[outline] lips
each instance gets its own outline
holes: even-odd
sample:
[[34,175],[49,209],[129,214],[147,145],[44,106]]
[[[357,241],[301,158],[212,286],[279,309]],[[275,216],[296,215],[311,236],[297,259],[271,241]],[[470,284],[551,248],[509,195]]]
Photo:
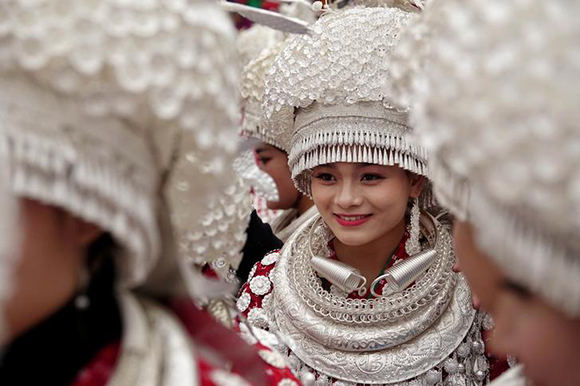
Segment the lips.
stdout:
[[367,222],[372,215],[368,214],[364,215],[354,214],[334,214],[335,219],[340,225],[350,227],[359,226]]

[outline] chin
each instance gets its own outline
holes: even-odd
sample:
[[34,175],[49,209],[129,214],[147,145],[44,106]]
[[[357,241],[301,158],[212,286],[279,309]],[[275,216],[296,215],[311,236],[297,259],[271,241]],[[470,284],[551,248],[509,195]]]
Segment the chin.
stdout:
[[365,245],[371,241],[367,235],[358,233],[356,234],[350,233],[352,234],[344,234],[348,232],[333,232],[336,238],[343,244],[349,246],[360,246]]
[[275,202],[267,201],[266,203],[266,207],[271,210],[282,210],[287,209],[284,205],[279,202]]

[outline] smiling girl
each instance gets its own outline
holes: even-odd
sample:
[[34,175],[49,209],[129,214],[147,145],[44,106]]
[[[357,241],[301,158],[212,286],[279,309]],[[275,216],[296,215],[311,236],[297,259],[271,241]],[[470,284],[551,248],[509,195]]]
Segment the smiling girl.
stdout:
[[[307,380],[319,385],[369,384],[434,385],[443,383],[481,385],[489,379],[489,366],[481,333],[482,316],[471,307],[471,293],[463,278],[451,270],[455,260],[450,233],[425,210],[430,204],[426,175],[426,153],[412,142],[406,113],[393,108],[382,90],[382,79],[376,75],[385,73],[387,60],[401,33],[414,14],[400,8],[356,6],[326,13],[313,25],[311,34],[291,39],[271,68],[266,83],[264,106],[269,125],[279,130],[280,136],[289,135],[289,164],[296,187],[312,198],[320,214],[299,228],[279,252],[268,254],[254,267],[249,280],[241,291],[237,306],[253,326],[275,331],[285,342],[279,349],[288,354],[291,366]],[[411,2],[402,2],[402,8],[413,9]]]

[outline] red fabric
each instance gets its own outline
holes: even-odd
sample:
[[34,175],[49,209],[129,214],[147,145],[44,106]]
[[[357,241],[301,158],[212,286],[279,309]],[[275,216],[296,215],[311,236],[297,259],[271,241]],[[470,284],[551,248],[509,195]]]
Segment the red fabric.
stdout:
[[300,384],[288,367],[280,368],[273,367],[264,361],[258,354],[258,350],[271,350],[260,344],[249,346],[233,331],[228,329],[216,321],[208,314],[194,305],[188,298],[171,301],[171,308],[181,320],[194,340],[205,347],[210,348],[220,357],[232,365],[232,372],[242,375],[248,381],[256,385],[277,385],[282,379],[289,379]]
[[[244,375],[251,385],[277,385],[282,379],[289,379],[300,385],[299,381],[294,377],[289,368],[276,368],[264,362],[261,357],[257,354],[257,350],[270,350],[261,344],[254,347],[249,346],[233,331],[229,330],[214,320],[207,313],[197,308],[189,299],[171,300],[170,306],[194,340],[203,345],[214,350],[217,355],[233,365],[232,372]],[[110,380],[115,370],[120,352],[120,342],[114,342],[105,347],[81,370],[71,386],[105,386]],[[217,369],[201,358],[197,357],[201,386],[216,386],[212,379],[212,372]]]
[[104,347],[86,367],[80,371],[75,380],[73,381],[72,386],[105,386],[109,380],[115,369],[120,350],[120,342],[115,342]]
[[207,278],[214,279],[219,279],[219,277],[217,273],[209,264],[205,264],[201,269],[202,274]]

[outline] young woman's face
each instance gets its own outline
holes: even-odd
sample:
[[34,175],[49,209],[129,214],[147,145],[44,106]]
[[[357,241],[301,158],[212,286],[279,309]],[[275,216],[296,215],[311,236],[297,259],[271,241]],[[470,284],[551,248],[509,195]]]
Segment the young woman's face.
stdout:
[[288,164],[288,157],[286,153],[270,145],[262,143],[255,150],[257,155],[259,168],[271,176],[275,182],[279,196],[279,201],[268,201],[266,206],[270,209],[279,209],[283,210],[292,208],[296,206],[301,196],[300,192],[295,187],[291,177],[291,173]]
[[481,302],[481,307],[492,314],[496,326],[492,335],[490,349],[498,355],[514,355],[524,364],[527,376],[534,381],[534,386],[567,386],[580,385],[580,320],[571,320],[536,296],[507,278],[497,266],[475,244],[473,230],[468,223],[456,222],[454,228],[455,246],[461,269]]
[[312,186],[313,199],[320,214],[333,233],[343,244],[351,246],[362,246],[381,238],[403,222],[408,202],[410,197],[419,197],[424,179],[409,174],[398,166],[386,166],[358,163],[334,163],[316,167],[313,171]]

